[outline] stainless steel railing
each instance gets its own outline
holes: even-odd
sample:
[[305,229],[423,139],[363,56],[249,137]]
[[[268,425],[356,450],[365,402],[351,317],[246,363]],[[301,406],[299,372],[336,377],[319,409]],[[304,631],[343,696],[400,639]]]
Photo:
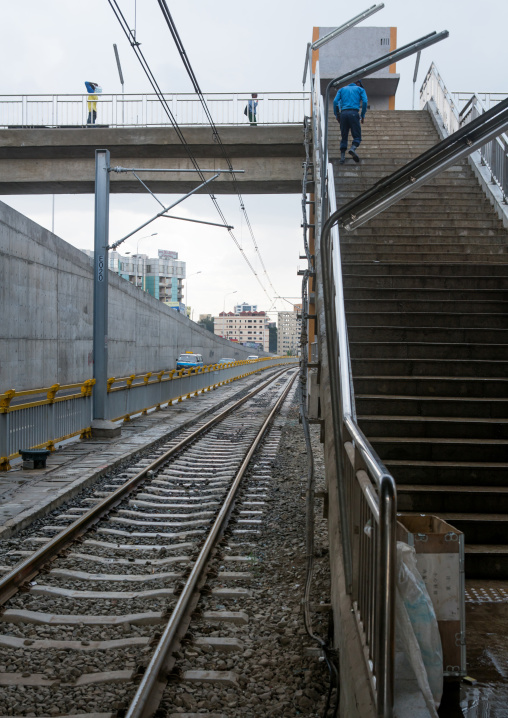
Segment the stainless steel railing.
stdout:
[[[86,125],[88,115],[87,94],[61,95],[0,95],[0,127],[7,128],[42,127],[81,127]],[[97,102],[97,124],[110,127],[147,126],[168,126],[170,122],[156,94],[99,94]],[[259,92],[256,119],[257,125],[278,124],[302,124],[310,94],[304,92]],[[249,118],[243,113],[250,98],[251,93],[207,93],[205,98],[216,125],[249,125]],[[164,97],[178,123],[183,126],[198,125],[208,126],[208,121],[198,96],[190,93],[166,93]]]
[[[488,168],[491,176],[491,182],[499,187],[502,193],[503,203],[507,205],[508,187],[508,137],[504,132],[501,135],[495,138],[480,148],[481,163]],[[507,97],[499,97],[496,103],[492,103],[488,102],[489,107],[485,105],[480,96],[475,93],[469,99],[460,112],[460,125],[464,126],[476,118],[482,115],[491,107]]]
[[[79,435],[84,438],[89,434],[92,418],[93,380],[88,380],[83,383],[63,386],[55,385],[49,388],[19,392],[11,390],[0,394],[0,472],[10,469],[10,460],[17,456],[20,449],[43,447],[53,450],[55,444]],[[276,366],[298,362],[295,357],[264,357],[257,360],[244,360],[225,365],[213,365],[188,372],[173,370],[169,371],[109,380],[106,404],[107,418],[114,421],[127,421],[133,416],[198,394],[251,374]]]
[[[384,466],[357,424],[355,408],[343,290],[339,229],[333,221],[327,220],[337,209],[332,165],[322,161],[325,148],[324,137],[323,104],[320,92],[319,62],[314,76],[312,97],[316,210],[316,235],[321,263],[323,301],[332,411],[331,427],[334,433],[337,481],[344,568],[346,583],[361,640],[378,716],[393,716],[395,576],[396,544],[396,489],[394,480]],[[327,166],[326,178],[315,170]],[[323,195],[327,199],[324,207],[319,200]],[[326,185],[325,192],[321,185],[324,181]]]
[[[486,112],[508,97],[508,93],[466,93],[462,92],[450,93],[447,88],[435,64],[432,63],[423,82],[420,92],[420,105],[422,109],[429,101],[433,99],[447,133],[451,134]],[[503,205],[508,203],[508,136],[503,133],[482,146],[479,151],[480,163],[490,171],[490,181],[501,189]]]

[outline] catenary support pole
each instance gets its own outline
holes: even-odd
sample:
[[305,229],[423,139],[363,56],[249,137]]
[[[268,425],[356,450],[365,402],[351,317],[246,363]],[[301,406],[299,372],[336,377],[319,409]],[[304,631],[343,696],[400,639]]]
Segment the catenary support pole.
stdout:
[[99,149],[95,151],[96,161],[95,190],[94,260],[94,278],[93,285],[94,289],[93,334],[93,375],[95,382],[93,393],[93,412],[92,433],[96,435],[103,435],[103,431],[110,432],[105,434],[111,436],[111,432],[118,434],[120,430],[111,422],[106,422],[107,412],[108,330],[108,265],[109,219],[110,151],[103,149]]

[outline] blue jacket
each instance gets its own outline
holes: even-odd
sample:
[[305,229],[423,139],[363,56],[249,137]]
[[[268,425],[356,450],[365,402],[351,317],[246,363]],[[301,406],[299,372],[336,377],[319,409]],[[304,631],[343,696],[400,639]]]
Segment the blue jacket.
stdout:
[[335,116],[338,117],[339,112],[345,109],[359,109],[361,104],[361,118],[364,118],[367,110],[368,99],[364,89],[354,83],[352,83],[347,86],[342,88],[338,91],[333,103],[333,107]]

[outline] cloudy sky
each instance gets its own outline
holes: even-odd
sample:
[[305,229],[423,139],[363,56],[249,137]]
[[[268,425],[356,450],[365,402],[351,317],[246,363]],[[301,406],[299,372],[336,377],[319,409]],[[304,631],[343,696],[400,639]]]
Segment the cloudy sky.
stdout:
[[[256,0],[253,4],[236,0],[196,0],[177,3],[169,0],[168,5],[203,92],[300,91],[306,45],[315,26],[337,26],[370,6],[365,0],[340,3],[330,0]],[[25,0],[3,4],[0,61],[2,69],[1,94],[59,94],[84,92],[84,79],[99,82],[105,94],[121,91],[112,45],[118,44],[127,92],[150,92],[150,87],[107,1],[89,0],[84,4],[62,0]],[[396,0],[386,0],[385,9],[364,22],[364,26],[397,26],[399,47],[434,30],[449,29],[450,39],[423,51],[418,86],[432,60],[436,62],[450,91],[507,91],[506,0]],[[226,292],[226,309],[237,299],[258,304],[264,310],[269,302],[225,230],[160,219],[138,237],[156,231],[157,236],[139,241],[139,251],[154,256],[158,248],[174,249],[187,264],[188,296],[196,320],[198,313],[221,312]],[[283,297],[296,298],[300,291],[300,281],[296,274],[302,247],[300,196],[243,196],[259,248],[276,291]],[[139,41],[162,90],[169,92],[190,92],[192,88],[156,0],[120,0],[120,5]],[[55,196],[55,233],[78,248],[93,248],[93,196]],[[133,229],[157,211],[153,198],[143,195],[111,195],[111,238],[115,240]],[[0,198],[42,225],[51,229],[52,196]],[[244,226],[236,197],[219,196],[220,205],[251,261],[262,276],[248,231]],[[396,101],[397,109],[411,109],[414,57],[397,64],[401,78]],[[180,214],[217,222],[215,211],[208,197],[195,197],[182,204]],[[123,244],[128,252],[137,250],[137,237]]]

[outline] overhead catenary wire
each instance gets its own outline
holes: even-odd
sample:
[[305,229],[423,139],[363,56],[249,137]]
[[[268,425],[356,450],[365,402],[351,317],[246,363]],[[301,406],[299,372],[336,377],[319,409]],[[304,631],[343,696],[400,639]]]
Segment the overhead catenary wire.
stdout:
[[245,207],[239,184],[235,175],[233,166],[231,162],[209,109],[205,98],[184,47],[175,24],[168,7],[166,0],[157,0],[170,31],[185,68],[193,86],[194,90],[198,96],[209,124],[211,128],[214,141],[220,148],[224,158],[231,172],[231,178],[240,203],[240,207],[246,222],[253,244],[267,281],[275,295],[280,296],[274,287],[269,276],[258,246],[250,220]]
[[[140,43],[130,28],[117,0],[107,0],[132,48],[136,55],[149,81],[180,141],[185,150],[190,161],[195,168],[202,182],[204,182],[205,178],[193,153],[185,138],[153,73],[140,47]],[[254,275],[261,288],[270,301],[270,297],[259,276],[237,239],[232,230],[228,229],[229,235],[241,253],[245,261]],[[225,226],[231,226],[227,220],[213,192],[209,190],[208,193],[222,221]]]

